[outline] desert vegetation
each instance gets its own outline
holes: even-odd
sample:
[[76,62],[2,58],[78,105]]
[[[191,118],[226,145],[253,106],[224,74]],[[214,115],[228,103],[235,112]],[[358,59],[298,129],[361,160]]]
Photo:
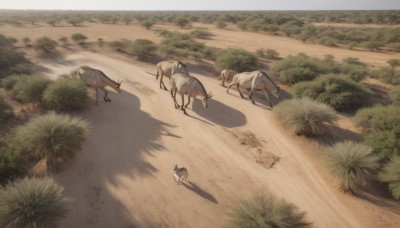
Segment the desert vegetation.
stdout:
[[248,227],[278,227],[276,228],[293,227],[302,228],[311,227],[312,224],[306,220],[306,214],[302,212],[294,205],[282,199],[278,199],[271,196],[267,197],[261,195],[257,195],[247,200],[243,200],[239,205],[232,209],[229,215],[230,217],[227,227],[235,228]]

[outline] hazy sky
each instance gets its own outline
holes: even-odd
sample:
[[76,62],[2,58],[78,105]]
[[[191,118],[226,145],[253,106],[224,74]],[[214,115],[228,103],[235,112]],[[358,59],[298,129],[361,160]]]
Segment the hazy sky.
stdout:
[[75,10],[371,10],[375,9],[396,10],[400,10],[400,0],[0,0],[0,9],[52,9]]

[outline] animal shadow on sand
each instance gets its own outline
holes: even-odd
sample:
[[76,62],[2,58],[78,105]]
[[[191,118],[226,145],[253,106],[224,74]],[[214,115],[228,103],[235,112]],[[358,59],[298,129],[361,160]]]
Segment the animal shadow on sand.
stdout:
[[213,196],[209,193],[205,191],[198,186],[194,183],[190,181],[186,181],[190,184],[187,184],[183,182],[182,184],[188,189],[192,191],[203,198],[208,200],[216,204],[218,204],[218,202],[215,198],[214,196]]
[[194,98],[192,106],[192,110],[200,116],[218,125],[229,128],[241,126],[247,122],[246,117],[243,113],[239,111],[216,100],[212,99],[208,100],[208,108],[204,108],[200,100]]

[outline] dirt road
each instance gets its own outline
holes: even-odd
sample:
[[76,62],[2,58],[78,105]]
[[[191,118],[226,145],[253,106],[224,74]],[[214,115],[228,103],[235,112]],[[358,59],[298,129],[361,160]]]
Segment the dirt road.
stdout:
[[[187,116],[174,108],[172,99],[168,92],[159,89],[155,77],[144,72],[156,70],[153,65],[135,65],[94,53],[82,52],[70,55],[57,64],[46,64],[52,76],[67,73],[84,64],[100,69],[111,78],[124,80],[122,94],[110,93],[111,103],[106,103],[99,99],[99,105],[92,105],[81,115],[91,123],[91,133],[82,151],[59,171],[53,174],[54,178],[65,187],[67,195],[74,199],[70,206],[69,216],[61,222],[60,227],[220,227],[226,223],[228,210],[239,201],[257,194],[271,193],[297,205],[300,209],[307,212],[307,219],[317,227],[399,227],[400,220],[397,214],[366,201],[340,193],[327,179],[314,155],[322,152],[318,146],[294,136],[282,129],[269,109],[262,105],[254,106],[249,101],[241,99],[235,90],[228,95],[215,79],[196,74],[208,91],[212,91],[214,96],[206,110],[199,100],[195,100]],[[172,178],[172,170],[175,164],[186,167],[189,171],[188,182],[183,185],[177,185]],[[259,97],[256,101],[266,104],[264,98]]]

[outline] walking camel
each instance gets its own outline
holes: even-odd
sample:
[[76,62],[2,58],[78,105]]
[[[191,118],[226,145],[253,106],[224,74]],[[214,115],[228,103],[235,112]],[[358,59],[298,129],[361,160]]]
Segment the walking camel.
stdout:
[[161,89],[163,85],[164,90],[168,90],[167,89],[163,81],[163,78],[164,76],[170,79],[172,74],[179,73],[179,72],[189,74],[186,68],[186,65],[179,61],[162,61],[157,64],[157,71],[156,80],[158,80],[158,77],[161,76],[160,79],[160,87]]
[[121,87],[122,82],[116,82],[107,76],[101,71],[100,70],[89,67],[89,66],[84,65],[78,68],[77,72],[79,77],[86,85],[95,89],[96,93],[96,102],[94,103],[98,104],[98,89],[100,88],[104,93],[105,94],[103,98],[104,98],[105,102],[111,102],[111,99],[107,97],[108,93],[108,91],[104,87],[108,86],[112,88],[119,93],[121,92],[120,85]]
[[225,87],[225,81],[232,81],[234,75],[238,74],[239,73],[233,70],[228,69],[224,69],[223,71],[222,69],[219,79],[220,80],[222,81],[222,86]]
[[[211,92],[208,95],[202,83],[196,78],[187,74],[182,73],[178,73],[171,76],[170,81],[171,91],[171,95],[174,101],[175,108],[179,108],[187,115],[185,108],[187,108],[190,103],[190,98],[199,96],[202,97],[202,103],[205,108],[209,107],[208,106],[207,102],[212,96]],[[181,96],[182,102],[181,107],[176,100],[176,95],[178,91]],[[184,95],[188,95],[188,101],[186,105],[184,105]]]
[[272,80],[265,72],[261,71],[254,71],[250,72],[245,72],[237,74],[234,76],[232,81],[227,90],[228,94],[231,87],[236,85],[239,93],[242,98],[244,98],[240,88],[246,89],[250,92],[248,97],[254,105],[255,103],[252,97],[254,91],[259,91],[259,90],[263,91],[271,107],[273,106],[269,98],[267,90],[273,90],[274,93],[271,94],[275,95],[279,100],[279,95],[280,87],[275,84]]

